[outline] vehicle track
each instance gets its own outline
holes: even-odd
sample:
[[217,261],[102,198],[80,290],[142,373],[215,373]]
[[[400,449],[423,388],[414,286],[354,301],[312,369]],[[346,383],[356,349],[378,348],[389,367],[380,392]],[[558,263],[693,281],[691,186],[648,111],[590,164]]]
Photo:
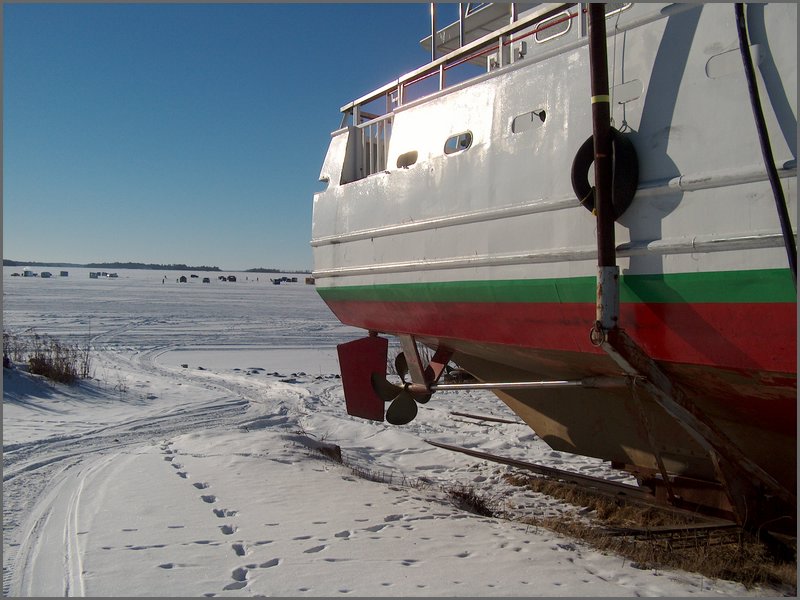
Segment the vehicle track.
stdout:
[[[14,444],[3,449],[3,513],[4,531],[15,531],[14,539],[3,536],[3,596],[50,596],[83,595],[81,547],[78,539],[81,492],[88,481],[122,454],[142,445],[154,445],[170,437],[208,427],[236,427],[251,400],[259,395],[251,387],[170,369],[157,365],[156,358],[176,347],[164,346],[127,356],[113,345],[105,343],[109,338],[131,330],[134,324],[93,336],[97,358],[107,364],[123,365],[128,372],[140,373],[144,377],[164,377],[217,391],[210,399],[178,406],[163,413],[128,419],[110,426],[93,429],[83,433]],[[47,573],[36,565],[53,564],[53,560],[63,565],[60,573]]]

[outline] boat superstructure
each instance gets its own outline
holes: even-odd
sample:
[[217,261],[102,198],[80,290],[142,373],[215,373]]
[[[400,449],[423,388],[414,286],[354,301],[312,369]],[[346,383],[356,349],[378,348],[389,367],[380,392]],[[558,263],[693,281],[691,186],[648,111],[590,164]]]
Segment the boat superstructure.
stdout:
[[[448,389],[440,376],[451,363],[494,392],[555,449],[602,458],[630,471],[666,501],[761,523],[771,520],[793,529],[796,509],[796,289],[792,267],[796,210],[797,7],[793,4],[602,4],[546,4],[461,6],[458,22],[439,30],[433,9],[429,63],[342,107],[343,126],[334,132],[319,177],[328,187],[315,195],[312,240],[316,289],[340,321],[370,331],[370,336],[339,349],[349,413],[384,420],[384,400],[394,398],[385,417],[403,423],[438,389]],[[394,387],[385,382],[387,342],[381,334],[398,336],[403,350],[397,369],[411,380]],[[756,103],[761,109],[772,159],[764,161],[764,137],[753,117]],[[751,56],[757,98],[749,88],[744,56]],[[598,135],[597,104],[606,107],[606,134]],[[594,77],[605,73],[608,88],[599,94]],[[606,55],[598,68],[595,39]],[[431,359],[420,359],[422,346],[431,349]],[[597,152],[600,139],[611,152]]]

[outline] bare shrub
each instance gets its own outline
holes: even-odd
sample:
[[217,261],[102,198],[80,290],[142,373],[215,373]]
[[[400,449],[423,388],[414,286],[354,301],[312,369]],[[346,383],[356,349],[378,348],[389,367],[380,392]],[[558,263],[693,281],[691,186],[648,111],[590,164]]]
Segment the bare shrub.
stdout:
[[7,331],[3,331],[3,353],[4,357],[8,357],[15,362],[24,362],[28,352],[28,346],[26,338],[18,334],[12,333]]
[[498,516],[498,512],[492,507],[493,503],[484,496],[480,496],[472,487],[458,484],[445,488],[445,492],[448,496],[455,507],[480,516],[493,517]]
[[8,359],[18,363],[26,363],[29,373],[41,375],[57,382],[68,384],[73,384],[77,379],[89,377],[91,367],[91,356],[88,344],[82,349],[76,344],[66,344],[47,335],[41,335],[31,331],[29,335],[19,334],[3,331],[3,352],[5,365]]
[[75,347],[67,346],[48,336],[41,336],[34,334],[32,350],[28,359],[28,369],[30,373],[42,375],[54,381],[67,384],[73,384],[78,377],[77,366],[77,352]]

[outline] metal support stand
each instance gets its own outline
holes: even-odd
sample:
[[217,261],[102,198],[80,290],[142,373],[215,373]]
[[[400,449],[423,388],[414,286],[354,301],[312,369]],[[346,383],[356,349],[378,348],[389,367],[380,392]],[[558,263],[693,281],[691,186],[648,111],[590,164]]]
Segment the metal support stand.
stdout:
[[602,347],[629,375],[641,377],[641,385],[662,408],[671,416],[708,452],[718,469],[718,476],[726,491],[731,505],[735,507],[742,522],[747,516],[746,496],[755,496],[761,489],[792,505],[796,505],[796,495],[784,487],[742,452],[718,427],[713,420],[702,411],[679,389],[673,385],[669,378],[634,340],[620,328],[608,332]]
[[[699,407],[677,388],[649,355],[619,327],[619,271],[616,263],[612,195],[612,170],[606,29],[604,4],[590,3],[588,7],[589,19],[589,46],[595,177],[595,204],[597,212],[598,271],[596,321],[590,335],[593,344],[600,347],[639,385],[707,451],[729,501],[743,525],[748,515],[747,502],[767,492],[796,507],[796,494],[784,487],[742,452]],[[666,470],[655,446],[653,450],[665,481]],[[648,435],[652,447],[657,442]]]

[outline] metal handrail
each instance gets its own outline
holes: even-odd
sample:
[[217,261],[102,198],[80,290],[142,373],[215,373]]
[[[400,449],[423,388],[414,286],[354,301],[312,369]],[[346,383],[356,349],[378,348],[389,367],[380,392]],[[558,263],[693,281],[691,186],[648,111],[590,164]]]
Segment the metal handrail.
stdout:
[[[436,73],[440,73],[440,82],[444,83],[441,74],[450,64],[468,56],[478,50],[482,50],[486,46],[503,44],[504,38],[532,25],[550,18],[565,10],[577,5],[577,3],[563,3],[544,11],[531,14],[467,44],[456,50],[398,78],[371,92],[341,107],[340,112],[345,113],[385,96],[391,92],[398,91],[397,98],[398,106],[402,105],[403,97],[403,88],[407,85],[428,77]],[[434,39],[431,44],[436,44]]]
[[394,113],[388,113],[355,126],[359,131],[360,159],[360,170],[359,179],[386,169],[387,165],[388,149]]

